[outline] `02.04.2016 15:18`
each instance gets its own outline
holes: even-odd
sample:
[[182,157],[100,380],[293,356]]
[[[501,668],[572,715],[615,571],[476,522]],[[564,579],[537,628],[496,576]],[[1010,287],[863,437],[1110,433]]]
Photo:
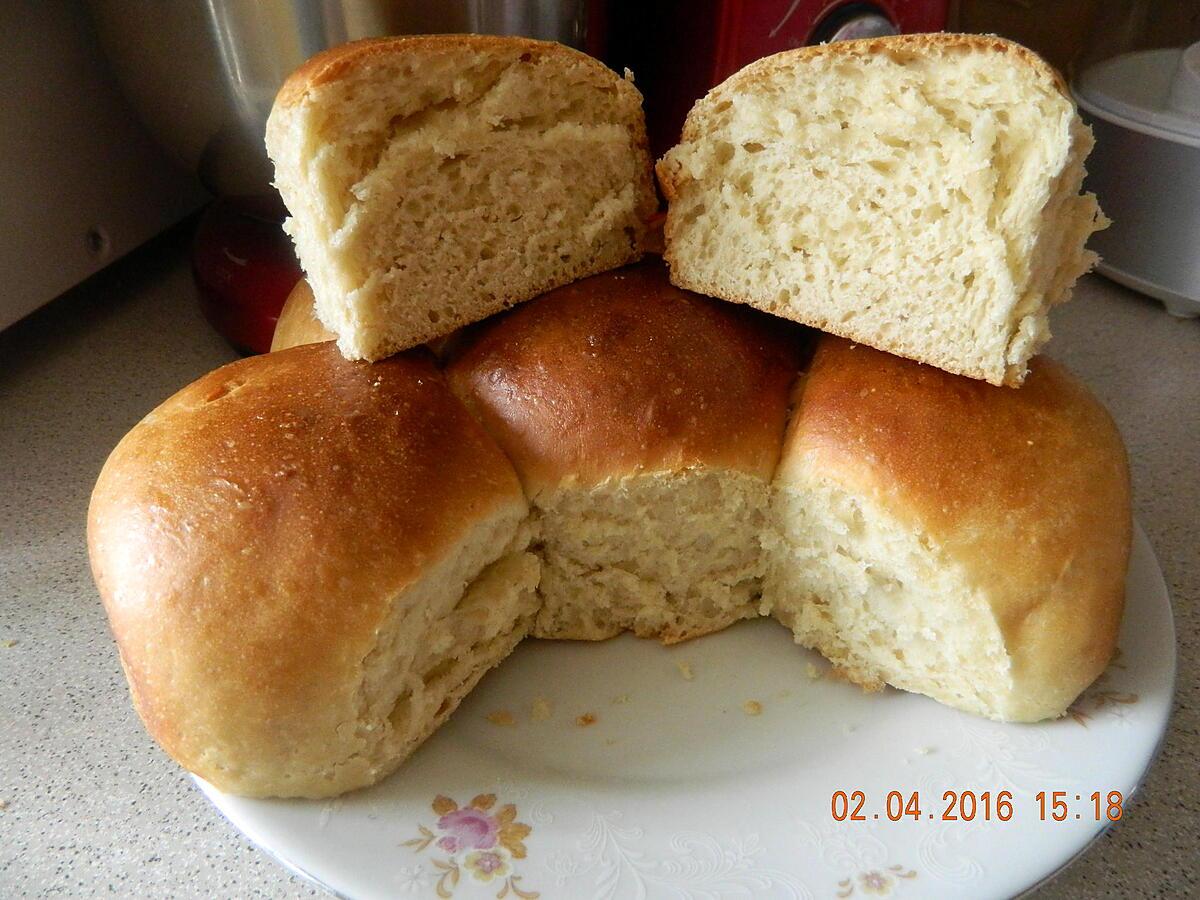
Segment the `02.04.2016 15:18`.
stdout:
[[[923,813],[920,791],[905,793],[897,790],[888,792],[882,813],[863,812],[868,800],[864,791],[839,791],[831,795],[831,816],[835,821],[900,820],[907,818],[916,821],[923,819],[947,821],[1011,821],[1014,813],[1012,792],[1007,790],[977,792],[970,790],[943,792],[941,814],[934,812]],[[1067,791],[1042,792],[1036,795],[1040,820],[1064,821],[1069,818],[1084,819],[1083,813],[1072,814],[1067,802]],[[1116,821],[1121,818],[1123,797],[1119,791],[1111,791],[1106,794],[1097,791],[1090,795],[1091,804],[1088,809],[1093,821]],[[1083,801],[1083,795],[1075,795],[1075,802]]]

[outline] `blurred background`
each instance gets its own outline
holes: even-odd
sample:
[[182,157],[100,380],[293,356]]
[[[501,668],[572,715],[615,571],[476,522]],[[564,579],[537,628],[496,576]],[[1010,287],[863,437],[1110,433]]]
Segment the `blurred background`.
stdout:
[[946,30],[1000,34],[1032,47],[1063,71],[1098,138],[1088,179],[1115,225],[1095,238],[1107,276],[1162,301],[1174,315],[1200,315],[1200,2],[1189,0],[589,0],[220,0],[164,3],[159,0],[13,0],[0,7],[0,44],[13,87],[0,114],[0,188],[4,193],[0,266],[11,288],[0,300],[1,330],[164,230],[192,217],[192,268],[208,321],[242,352],[266,351],[281,304],[301,273],[280,225],[286,213],[270,183],[271,170],[263,145],[264,124],[279,85],[296,66],[321,49],[358,38],[381,35],[457,32],[517,34],[570,44],[620,69],[631,68],[646,99],[649,136],[656,157],[674,142],[690,105],[708,89],[756,58],[806,44],[898,33]]

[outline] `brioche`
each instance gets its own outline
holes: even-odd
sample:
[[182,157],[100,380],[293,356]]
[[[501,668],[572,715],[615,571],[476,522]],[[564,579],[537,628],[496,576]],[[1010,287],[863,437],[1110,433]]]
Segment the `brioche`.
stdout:
[[724,628],[738,619],[756,616],[764,565],[759,538],[766,521],[769,481],[777,461],[797,359],[795,335],[768,329],[765,317],[672,288],[661,264],[633,267],[597,276],[557,290],[476,328],[447,366],[450,383],[513,461],[533,508],[543,571],[535,636],[596,640],[629,630],[670,643]]
[[995,37],[931,34],[848,41],[778,53],[745,67],[698,101],[686,120],[681,141],[658,163],[658,177],[669,204],[664,251],[675,285],[741,303],[931,365],[999,385],[1020,385],[1031,357],[1049,339],[1048,309],[1068,298],[1075,281],[1096,259],[1083,247],[1089,234],[1105,223],[1092,194],[1078,194],[1092,140],[1056,72],[1026,48]]
[[781,321],[669,286],[662,266],[644,265],[585,279],[464,331],[447,351],[444,375],[425,351],[411,351],[374,364],[345,361],[332,343],[308,345],[234,363],[201,379],[161,405],[121,441],[100,473],[88,514],[89,554],[138,710],[151,733],[177,761],[226,791],[257,796],[326,796],[375,782],[397,766],[524,635],[595,640],[628,630],[669,643],[712,632],[746,617],[771,614],[851,680],[873,690],[887,683],[996,720],[1032,721],[1060,715],[1111,658],[1121,615],[1131,527],[1128,475],[1121,439],[1101,406],[1058,365],[1036,358],[1021,390],[991,386],[826,336],[800,375],[804,333]]
[[301,278],[287,297],[277,320],[270,349],[276,351],[287,349],[292,347],[335,340],[335,336],[324,327],[316,317],[313,294],[306,280]]
[[1122,614],[1131,531],[1129,481],[1123,443],[1106,411],[1063,367],[1038,357],[1020,391],[993,387],[833,338],[824,338],[799,386],[772,497],[772,530],[764,602],[801,644],[817,649],[851,680],[871,689],[889,684],[995,720],[1032,721],[1058,716],[1104,669],[1112,655]]
[[527,507],[517,477],[501,452],[449,391],[429,357],[408,354],[374,365],[346,362],[328,342],[248,359],[218,369],[173,396],[136,426],[112,452],[94,489],[88,515],[89,554],[137,709],[150,732],[175,759],[222,790],[250,796],[328,796],[373,783],[395,768],[451,712],[484,672],[505,657],[529,629],[536,607],[537,559],[528,552]]
[[319,54],[291,75],[279,92],[267,124],[266,141],[278,187],[292,215],[286,224],[315,295],[317,316],[348,358],[378,359],[439,336],[557,286],[640,258],[645,222],[657,208],[638,90],[598,61],[562,45],[519,38],[455,35],[379,39],[351,43]]

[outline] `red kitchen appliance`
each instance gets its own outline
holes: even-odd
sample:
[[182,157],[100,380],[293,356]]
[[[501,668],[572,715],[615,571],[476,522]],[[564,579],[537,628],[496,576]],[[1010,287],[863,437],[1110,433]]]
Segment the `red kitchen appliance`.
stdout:
[[682,124],[693,103],[711,88],[752,61],[785,50],[817,43],[865,37],[943,30],[947,23],[948,0],[664,0],[645,4],[612,3],[609,11],[606,60],[617,69],[629,68],[645,98],[648,134],[652,152],[657,158],[678,140]]

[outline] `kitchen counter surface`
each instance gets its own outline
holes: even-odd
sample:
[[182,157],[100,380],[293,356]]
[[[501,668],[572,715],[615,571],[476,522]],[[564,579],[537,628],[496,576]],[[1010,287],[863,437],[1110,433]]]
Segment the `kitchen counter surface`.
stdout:
[[[132,711],[114,647],[88,569],[83,531],[89,491],[110,449],[139,418],[181,386],[236,355],[201,319],[186,259],[188,230],[179,228],[0,335],[0,896],[321,896],[239,835],[149,738]],[[1200,454],[1200,320],[1173,320],[1160,305],[1094,275],[1082,280],[1074,301],[1057,311],[1050,354],[1065,362],[1090,385],[1112,412],[1129,446],[1135,486],[1135,510],[1161,562],[1174,607],[1179,657],[1175,712],[1164,747],[1124,820],[1035,896],[1057,898],[1194,896],[1200,894]]]

